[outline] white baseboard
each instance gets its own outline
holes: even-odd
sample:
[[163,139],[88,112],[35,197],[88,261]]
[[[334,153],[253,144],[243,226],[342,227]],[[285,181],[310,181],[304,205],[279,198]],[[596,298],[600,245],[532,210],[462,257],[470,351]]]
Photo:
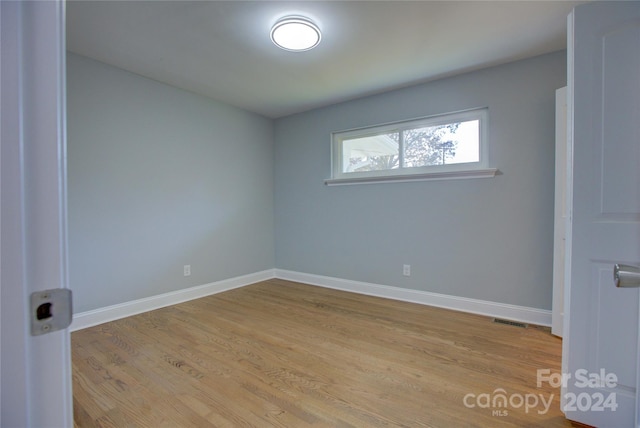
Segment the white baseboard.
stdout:
[[255,273],[141,299],[75,314],[70,328],[72,332],[107,322],[222,292],[271,279],[276,278],[345,291],[438,307],[544,326],[551,326],[551,311],[507,304],[415,290],[304,273],[279,269],[270,269]]
[[222,292],[274,278],[276,270],[270,269],[259,272],[228,279],[150,297],[75,314],[70,328],[72,332],[78,330],[149,311]]
[[501,303],[454,296],[422,291],[382,285],[348,280],[279,269],[275,269],[275,277],[281,279],[357,293],[449,309],[543,326],[551,326],[551,311]]

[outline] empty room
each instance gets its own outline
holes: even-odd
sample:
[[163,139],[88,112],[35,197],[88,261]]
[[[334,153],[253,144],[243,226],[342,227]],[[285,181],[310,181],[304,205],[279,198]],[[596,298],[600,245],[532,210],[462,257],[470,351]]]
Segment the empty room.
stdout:
[[[2,426],[258,427],[417,426],[433,427],[564,426],[640,427],[640,339],[640,159],[639,2],[515,1],[55,1],[3,4],[3,104],[20,113],[3,119]],[[49,131],[57,136],[47,156],[28,144]],[[57,370],[43,369],[46,357]]]

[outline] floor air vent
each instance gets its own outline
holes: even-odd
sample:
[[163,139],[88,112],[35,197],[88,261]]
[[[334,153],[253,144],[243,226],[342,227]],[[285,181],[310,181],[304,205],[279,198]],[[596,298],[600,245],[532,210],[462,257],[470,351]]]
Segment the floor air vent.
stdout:
[[523,328],[527,328],[528,326],[527,324],[520,322],[513,321],[496,318],[494,318],[492,322],[502,324]]

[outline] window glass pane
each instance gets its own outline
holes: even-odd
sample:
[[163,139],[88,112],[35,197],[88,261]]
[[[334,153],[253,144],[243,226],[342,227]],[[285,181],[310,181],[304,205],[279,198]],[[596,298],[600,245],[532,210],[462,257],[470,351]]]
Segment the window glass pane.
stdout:
[[342,150],[343,172],[379,171],[399,168],[399,134],[398,132],[351,139],[346,139],[342,141]]
[[480,145],[479,136],[479,120],[458,122],[442,125],[417,128],[403,131],[404,145],[404,167],[415,167],[439,165],[474,162],[479,162]]

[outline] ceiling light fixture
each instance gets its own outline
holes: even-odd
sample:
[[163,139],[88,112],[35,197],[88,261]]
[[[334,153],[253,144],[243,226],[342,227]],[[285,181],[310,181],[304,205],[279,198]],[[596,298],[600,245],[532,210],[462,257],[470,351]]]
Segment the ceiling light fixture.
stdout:
[[270,35],[273,43],[284,50],[293,51],[306,51],[311,49],[318,45],[321,39],[321,33],[318,27],[310,20],[306,18],[298,16],[289,16],[281,19],[272,27]]

